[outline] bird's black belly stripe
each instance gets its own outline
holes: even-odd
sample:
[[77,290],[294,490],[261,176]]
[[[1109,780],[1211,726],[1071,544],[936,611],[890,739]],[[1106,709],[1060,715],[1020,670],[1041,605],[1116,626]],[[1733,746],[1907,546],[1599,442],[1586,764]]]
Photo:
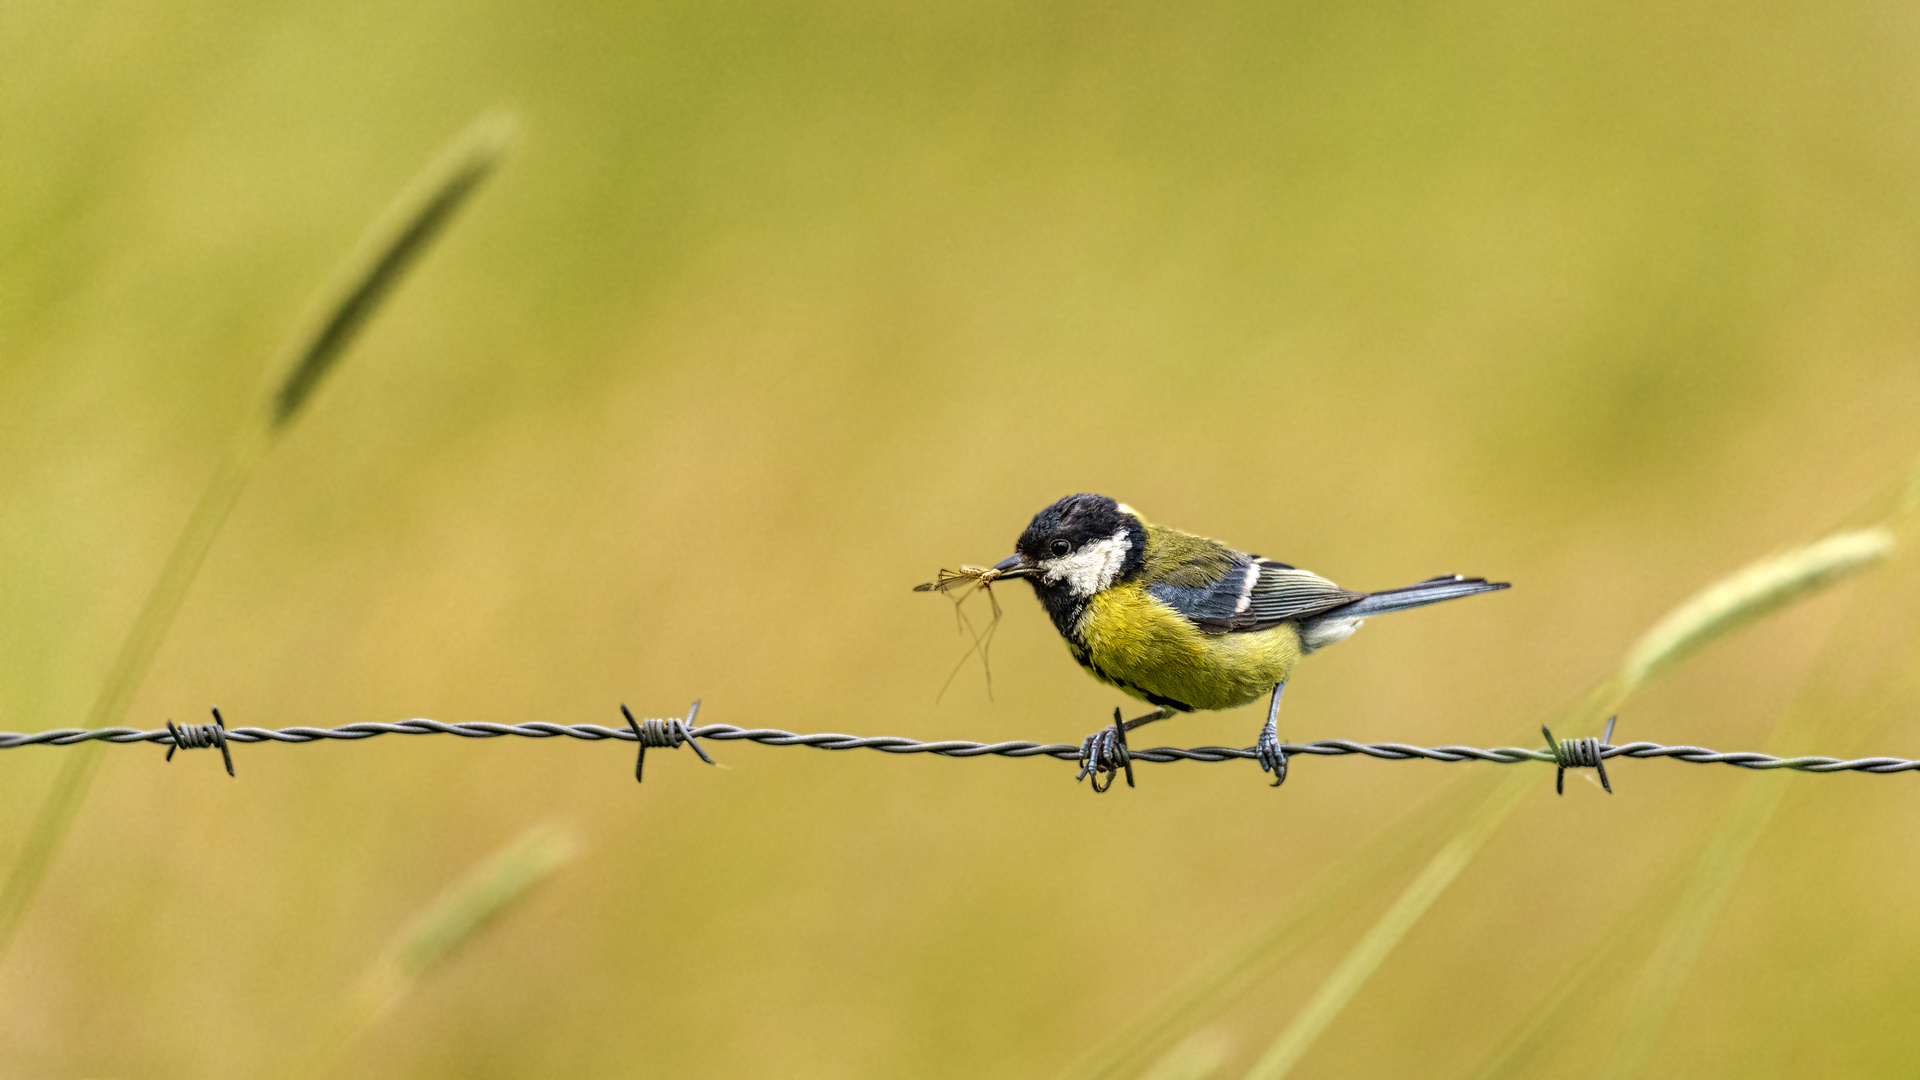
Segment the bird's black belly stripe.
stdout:
[[1195,707],[1173,699],[1150,693],[1145,693],[1146,698],[1150,703],[1182,712],[1194,712]]
[[1149,703],[1183,712],[1194,712],[1195,707],[1180,701],[1152,693],[1116,677],[1105,671],[1091,661],[1089,656],[1079,647],[1074,647],[1068,651],[1078,663],[1102,680],[1122,689],[1138,690]]

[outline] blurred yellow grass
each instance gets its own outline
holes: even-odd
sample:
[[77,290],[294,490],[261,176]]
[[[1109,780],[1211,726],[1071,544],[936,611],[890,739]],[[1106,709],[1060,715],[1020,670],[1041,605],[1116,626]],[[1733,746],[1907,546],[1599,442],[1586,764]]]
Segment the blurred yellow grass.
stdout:
[[[1670,1029],[1678,999],[1724,914],[1732,890],[1793,790],[1750,781],[1696,856],[1672,870],[1669,880],[1647,891],[1603,939],[1589,944],[1578,964],[1563,977],[1554,994],[1540,1001],[1474,1075],[1484,1077],[1521,1075],[1520,1063],[1530,1060],[1535,1069],[1548,1048],[1547,1032],[1570,1025],[1576,1008],[1590,1019],[1608,998],[1625,998],[1618,1020],[1601,1022],[1610,1035],[1595,1065],[1598,1076],[1639,1076]],[[1915,642],[1912,627],[1902,627],[1887,615],[1908,603],[1913,586],[1910,560],[1904,578],[1858,592],[1823,647],[1818,662],[1766,743],[1775,752],[1793,753],[1814,741],[1830,745],[1834,754],[1858,754],[1880,731],[1871,718],[1901,700],[1902,671],[1910,666]],[[1912,499],[1903,497],[1889,525],[1896,530],[1910,523]],[[1660,932],[1644,947],[1636,940],[1656,926]]]
[[[1623,707],[1650,679],[1661,676],[1711,643],[1888,557],[1895,547],[1892,529],[1884,527],[1834,534],[1813,543],[1757,561],[1711,584],[1658,621],[1629,651],[1618,673],[1561,711],[1566,718],[1584,723]],[[1247,1080],[1280,1080],[1290,1072],[1365,982],[1479,852],[1524,796],[1527,780],[1508,775],[1470,812],[1454,812],[1460,822],[1453,835],[1364,935],[1249,1071]],[[1621,1045],[1639,1043],[1641,1056],[1650,1050],[1655,1018],[1664,1018],[1671,994],[1651,995],[1659,1004],[1630,1015]],[[1615,1075],[1636,1076],[1645,1063],[1624,1052],[1608,1063]],[[1705,902],[1695,902],[1691,918],[1696,924],[1709,917]],[[1724,886],[1727,872],[1702,870]],[[1776,801],[1784,789],[1774,788],[1765,797]],[[1696,939],[1704,932],[1704,924],[1693,931]]]
[[[287,326],[429,148],[497,101],[526,118],[520,149],[257,472],[126,715],[147,727],[219,704],[231,723],[545,719],[619,724],[618,702],[661,715],[699,696],[715,722],[933,737],[1079,739],[1117,703],[1069,662],[1041,611],[1013,589],[994,643],[995,703],[969,669],[933,704],[959,650],[945,606],[906,592],[934,566],[998,559],[1036,508],[1083,488],[1365,589],[1455,570],[1517,582],[1501,596],[1383,619],[1303,665],[1282,715],[1286,736],[1498,744],[1610,662],[1703,580],[1811,535],[1913,459],[1919,177],[1909,12],[1883,3],[1726,13],[1697,5],[1259,8],[497,7],[176,4],[16,8],[0,44],[0,509],[0,726],[16,731],[78,722]],[[638,786],[616,746],[386,740],[246,750],[238,779],[162,764],[158,747],[114,747],[0,974],[0,1076],[254,1077],[275,1068],[420,903],[528,821],[578,820],[589,853],[406,1002],[341,1062],[357,1075],[1052,1076],[1240,940],[1465,767],[1349,760],[1303,762],[1277,793],[1229,765],[1153,768],[1137,790],[1092,799],[1063,763],[862,757],[729,745],[724,773],[669,755]],[[1648,761],[1613,770],[1618,795],[1541,784],[1301,1060],[1295,1075],[1466,1075],[1667,868],[1692,857],[1750,779],[1792,789],[1677,1005],[1654,1075],[1737,1075],[1774,1059],[1869,1077],[1912,1072],[1886,1036],[1914,1010],[1911,867],[1889,858],[1915,826],[1899,777],[1762,777]],[[1696,656],[1637,700],[1625,735],[1736,748],[1762,744],[1840,608],[1818,597]],[[1393,895],[1359,889],[1342,922],[1208,1020],[1235,1039],[1222,1075],[1241,1074]],[[66,751],[0,754],[0,862],[9,864]],[[1906,687],[1879,695],[1868,752],[1913,753]],[[1246,744],[1260,716],[1183,717],[1166,742]],[[182,1015],[247,1017],[213,1035]]]
[[[229,444],[149,591],[80,727],[94,729],[120,726],[194,579],[266,451],[294,419],[384,299],[506,152],[513,136],[513,121],[502,114],[481,118],[429,165],[374,228],[315,308],[312,325],[295,334],[283,358],[270,366],[259,402],[241,417]],[[99,767],[102,744],[89,743],[66,754],[62,770],[27,831],[24,847],[0,885],[0,961],[5,954]]]

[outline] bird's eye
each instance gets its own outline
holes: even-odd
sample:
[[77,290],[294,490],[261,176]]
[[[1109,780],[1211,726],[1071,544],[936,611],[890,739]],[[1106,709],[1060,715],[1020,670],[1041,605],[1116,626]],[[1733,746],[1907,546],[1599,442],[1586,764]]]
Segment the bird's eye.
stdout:
[[1067,555],[1072,549],[1070,542],[1063,538],[1053,540],[1050,545],[1050,550],[1053,555],[1057,557],[1061,557]]

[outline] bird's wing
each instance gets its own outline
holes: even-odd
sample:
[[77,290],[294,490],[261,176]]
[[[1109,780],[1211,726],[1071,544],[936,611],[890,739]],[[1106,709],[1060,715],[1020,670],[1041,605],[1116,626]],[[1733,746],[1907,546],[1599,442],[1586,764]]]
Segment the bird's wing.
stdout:
[[1193,622],[1198,628],[1211,633],[1248,632],[1267,629],[1286,621],[1307,618],[1360,599],[1368,594],[1346,590],[1317,575],[1275,561],[1233,552],[1234,558],[1217,577],[1201,585],[1171,585],[1164,582],[1148,586],[1148,591]]
[[1367,593],[1344,589],[1332,582],[1311,572],[1264,559],[1255,561],[1262,570],[1251,591],[1247,613],[1253,616],[1253,626],[1233,628],[1252,630],[1265,629],[1284,621],[1299,620],[1329,611],[1365,597]]

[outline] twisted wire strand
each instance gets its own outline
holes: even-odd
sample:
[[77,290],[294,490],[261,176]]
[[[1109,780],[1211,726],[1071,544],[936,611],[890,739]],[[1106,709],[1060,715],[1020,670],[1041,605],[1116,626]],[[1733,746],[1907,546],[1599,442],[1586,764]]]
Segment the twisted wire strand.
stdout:
[[[365,722],[327,728],[297,726],[285,728],[226,727],[227,743],[308,743],[329,740],[357,741],[383,735],[452,735],[467,738],[523,737],[638,742],[635,731],[592,724],[444,722],[427,719],[412,719],[389,723]],[[725,742],[741,740],[772,746],[808,746],[826,750],[870,749],[893,754],[929,753],[949,757],[1043,757],[1079,761],[1083,751],[1079,744],[1009,741],[990,743],[957,740],[923,741],[894,736],[860,736],[836,733],[801,734],[774,728],[742,728],[720,723],[685,729],[689,737]],[[1920,770],[1920,760],[1889,757],[1846,759],[1822,756],[1781,757],[1755,752],[1723,752],[1701,747],[1639,741],[1599,747],[1599,758],[1667,758],[1699,764],[1721,764],[1756,770],[1782,769],[1816,773],[1855,772],[1886,774]],[[1561,763],[1555,752],[1544,748],[1444,746],[1422,747],[1401,743],[1330,739],[1307,743],[1281,743],[1286,755],[1334,756],[1359,755],[1382,760],[1425,760],[1449,763],[1476,761],[1507,765],[1524,762]],[[169,730],[115,727],[90,730],[67,728],[28,733],[0,733],[0,750],[31,746],[69,746],[87,742],[174,744]],[[1257,749],[1206,746],[1190,748],[1163,747],[1128,750],[1131,761],[1162,763],[1181,761],[1214,762],[1257,758]]]

